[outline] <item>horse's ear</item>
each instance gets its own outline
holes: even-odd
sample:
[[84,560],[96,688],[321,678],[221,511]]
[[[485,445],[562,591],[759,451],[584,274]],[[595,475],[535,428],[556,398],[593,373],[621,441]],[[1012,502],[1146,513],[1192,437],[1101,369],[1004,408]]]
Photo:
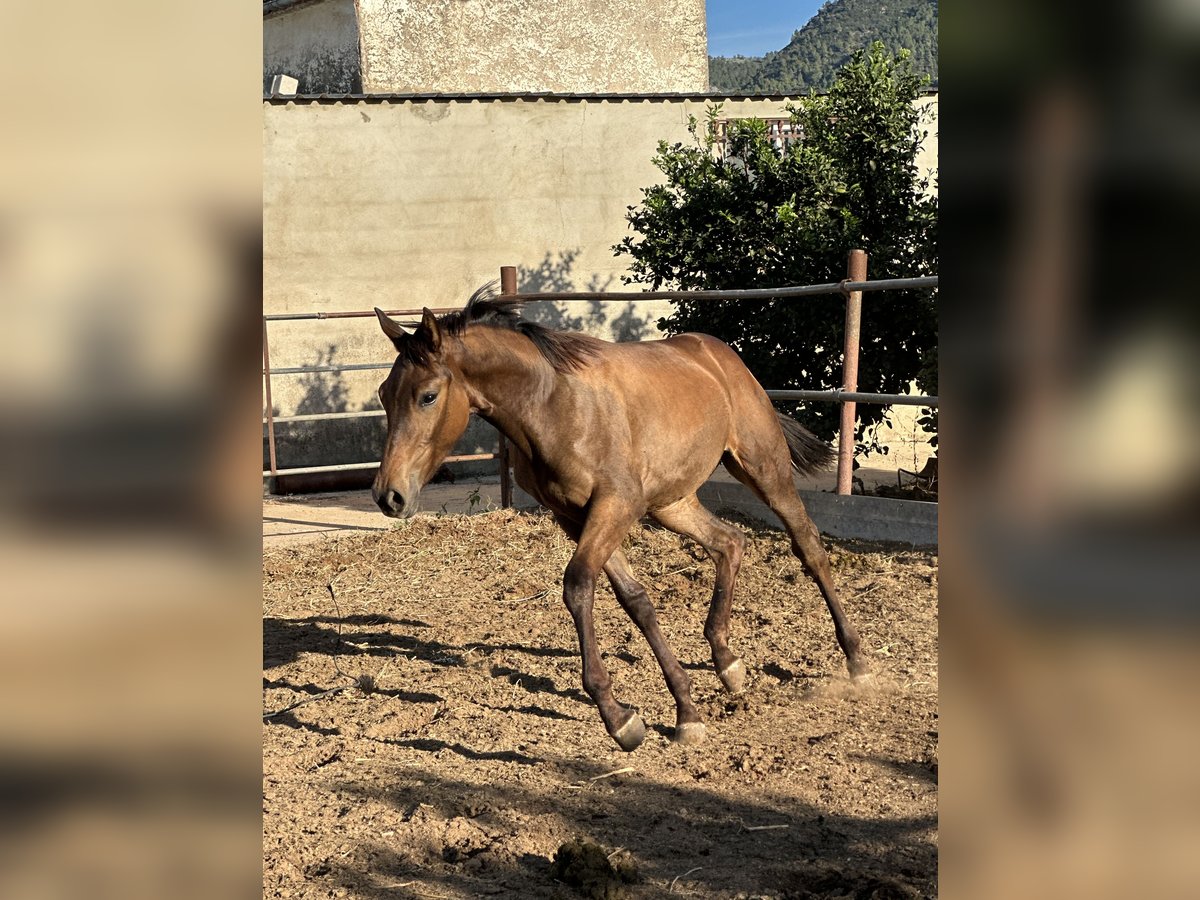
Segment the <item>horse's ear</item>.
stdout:
[[393,343],[398,351],[401,347],[402,343],[410,337],[400,324],[391,319],[379,308],[375,306],[374,310],[384,333]]
[[426,336],[434,353],[440,350],[442,338],[441,328],[434,314],[427,308],[423,308],[421,330]]

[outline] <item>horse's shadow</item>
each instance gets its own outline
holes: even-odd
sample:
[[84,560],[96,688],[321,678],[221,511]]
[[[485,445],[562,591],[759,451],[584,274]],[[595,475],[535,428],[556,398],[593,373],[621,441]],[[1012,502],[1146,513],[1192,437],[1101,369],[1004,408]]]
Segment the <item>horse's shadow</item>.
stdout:
[[542,763],[542,759],[511,750],[497,751],[478,751],[457,742],[453,743],[431,738],[411,738],[401,739],[379,738],[379,742],[429,753],[437,753],[446,749],[466,759],[476,761],[495,761],[510,762],[522,765],[536,765]]
[[553,647],[531,647],[523,645],[510,643],[502,644],[494,644],[486,643],[473,643],[469,645],[470,649],[489,654],[498,651],[509,651],[537,657],[548,657],[573,658],[578,656],[577,651]]
[[490,670],[491,677],[505,677],[510,683],[523,689],[530,693],[544,693],[585,703],[591,703],[579,689],[559,689],[549,677],[532,675],[503,665],[493,665]]
[[398,620],[384,615],[339,617],[313,616],[301,619],[263,618],[263,641],[264,669],[270,669],[293,662],[302,654],[386,657],[402,655],[421,660],[440,666],[463,666],[463,648],[431,640],[423,640],[411,635],[361,627],[375,625],[401,625],[407,628],[430,628],[429,624],[415,620]]
[[336,726],[328,727],[298,719],[293,711],[287,711],[273,715],[269,720],[265,720],[269,725],[282,726],[297,730],[306,731],[323,736],[339,736],[343,733],[340,728]]
[[[321,654],[351,658],[356,656],[383,657],[403,656],[423,661],[439,667],[462,667],[468,665],[467,654],[489,654],[500,651],[538,657],[572,658],[578,655],[575,651],[560,648],[528,646],[512,643],[495,644],[475,642],[463,645],[451,644],[388,630],[374,630],[364,626],[402,625],[407,629],[431,628],[430,624],[416,620],[395,619],[385,615],[359,615],[345,617],[313,616],[302,619],[263,618],[263,670],[272,670],[296,661],[303,654]],[[502,678],[530,693],[543,693],[587,703],[587,699],[579,689],[559,689],[550,678],[529,673],[506,665],[490,666],[491,677]],[[425,697],[398,692],[400,698],[425,702]]]
[[[389,697],[412,703],[439,703],[444,702],[444,698],[439,695],[427,692],[406,691],[401,689],[385,688],[375,685],[370,690],[370,694]],[[314,696],[323,694],[328,690],[311,683],[300,685],[281,679],[269,680],[263,678],[263,689],[286,689],[295,693],[306,694]]]

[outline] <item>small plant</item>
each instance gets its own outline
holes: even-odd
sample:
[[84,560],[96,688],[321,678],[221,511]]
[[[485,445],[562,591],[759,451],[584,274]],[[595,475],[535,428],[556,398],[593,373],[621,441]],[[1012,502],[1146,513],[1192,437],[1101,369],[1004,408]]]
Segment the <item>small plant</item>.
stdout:
[[469,512],[473,513],[477,505],[479,505],[482,501],[481,495],[479,487],[474,487],[468,494],[468,502]]

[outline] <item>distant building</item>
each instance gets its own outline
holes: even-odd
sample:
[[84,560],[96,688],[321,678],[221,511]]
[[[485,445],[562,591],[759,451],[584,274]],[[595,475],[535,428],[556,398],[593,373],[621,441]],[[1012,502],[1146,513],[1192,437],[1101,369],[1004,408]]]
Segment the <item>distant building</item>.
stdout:
[[705,0],[451,0],[264,0],[264,92],[276,74],[297,78],[299,93],[644,93],[703,92],[709,87]]

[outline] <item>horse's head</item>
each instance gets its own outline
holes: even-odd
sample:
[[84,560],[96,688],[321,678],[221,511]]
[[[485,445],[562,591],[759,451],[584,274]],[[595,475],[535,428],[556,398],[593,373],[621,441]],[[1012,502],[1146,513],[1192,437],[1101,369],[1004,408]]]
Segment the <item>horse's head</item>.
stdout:
[[408,517],[416,512],[420,492],[466,429],[470,413],[470,404],[461,373],[447,358],[443,328],[429,310],[425,308],[420,326],[411,334],[376,307],[376,313],[385,334],[392,340],[398,355],[389,375],[379,388],[379,396],[387,417],[388,434],[379,471],[372,488],[372,496],[383,512],[390,517]]

